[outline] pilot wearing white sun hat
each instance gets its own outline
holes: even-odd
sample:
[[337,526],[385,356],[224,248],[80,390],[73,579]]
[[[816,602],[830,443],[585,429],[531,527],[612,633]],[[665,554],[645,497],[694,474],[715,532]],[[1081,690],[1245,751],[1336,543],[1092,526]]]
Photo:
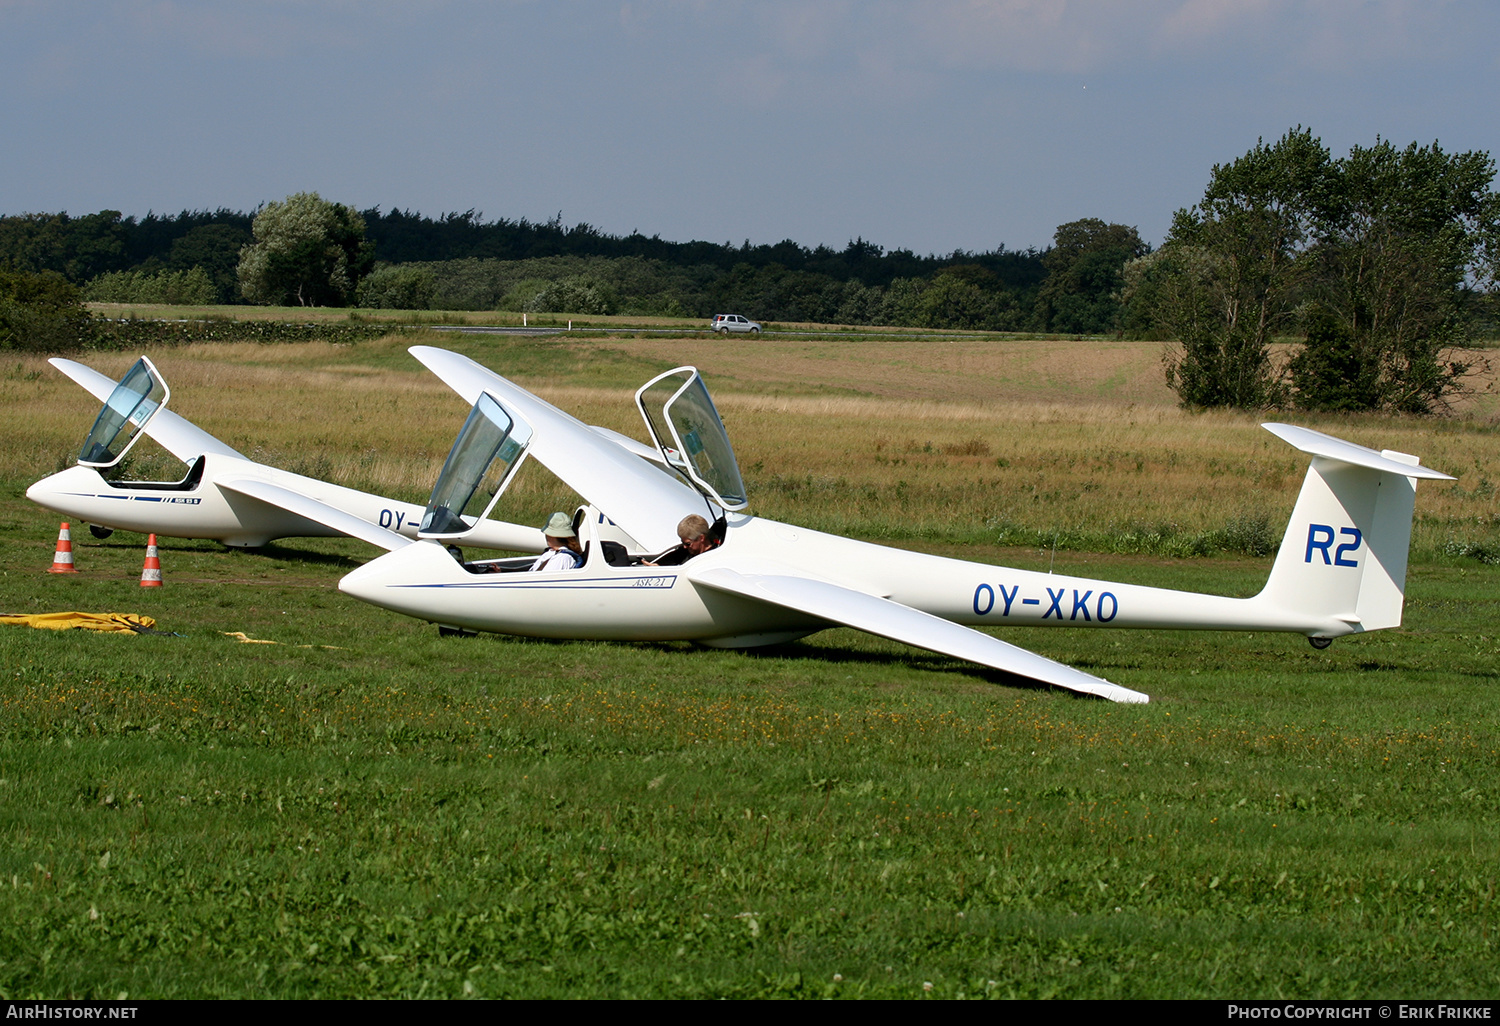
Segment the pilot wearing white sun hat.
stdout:
[[554,512],[542,530],[548,546],[548,551],[539,556],[529,569],[534,571],[572,570],[582,564],[582,555],[577,535],[572,526],[571,520],[564,512]]

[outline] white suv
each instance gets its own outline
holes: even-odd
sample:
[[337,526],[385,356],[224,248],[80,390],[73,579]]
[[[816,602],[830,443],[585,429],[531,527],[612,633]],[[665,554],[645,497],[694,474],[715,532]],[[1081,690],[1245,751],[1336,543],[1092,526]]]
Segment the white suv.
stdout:
[[731,332],[747,332],[753,334],[759,334],[762,329],[761,325],[742,316],[733,314],[719,314],[714,316],[710,326],[710,330],[721,334],[727,334]]

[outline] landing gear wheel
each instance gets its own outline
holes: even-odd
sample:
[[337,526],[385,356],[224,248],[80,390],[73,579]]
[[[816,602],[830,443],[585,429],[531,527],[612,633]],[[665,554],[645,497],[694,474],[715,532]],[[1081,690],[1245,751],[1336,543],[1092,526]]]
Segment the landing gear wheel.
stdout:
[[1308,641],[1313,648],[1320,651],[1328,648],[1333,642],[1332,638],[1325,637],[1309,636]]
[[97,539],[102,540],[108,539],[114,533],[114,529],[100,525],[90,524],[89,529],[90,533]]
[[477,636],[477,632],[467,630],[460,628],[439,625],[438,630],[439,636],[443,638],[456,637],[473,637]]

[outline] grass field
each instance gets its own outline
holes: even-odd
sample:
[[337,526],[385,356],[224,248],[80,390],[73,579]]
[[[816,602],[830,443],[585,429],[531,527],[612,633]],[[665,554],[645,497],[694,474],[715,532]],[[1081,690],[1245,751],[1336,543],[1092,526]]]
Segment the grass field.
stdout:
[[[1500,828],[1496,687],[1500,580],[1494,413],[1480,401],[1453,420],[1297,419],[1356,441],[1415,453],[1460,481],[1421,487],[1405,627],[1313,650],[1298,637],[1164,632],[1007,631],[1007,639],[1154,696],[1150,706],[1120,706],[1009,686],[970,665],[844,630],[749,654],[689,647],[438,638],[433,628],[344,599],[335,581],[373,553],[359,542],[288,539],[255,553],[165,539],[163,590],[138,588],[143,539],[121,533],[102,543],[75,527],[78,576],[47,575],[57,519],[24,501],[25,484],[71,459],[97,403],[39,361],[18,359],[0,377],[8,439],[0,454],[0,611],[141,611],[178,637],[0,630],[0,997],[301,996],[1492,997],[1499,983],[1494,932]],[[1270,559],[1237,553],[1229,527],[1278,538],[1305,463],[1246,416],[1183,414],[1160,386],[1159,350],[1142,345],[848,343],[513,340],[449,342],[590,421],[640,435],[628,393],[653,372],[694,361],[718,397],[760,514],[942,554],[1204,591],[1253,594]],[[421,501],[463,416],[462,403],[392,344],[190,348],[152,354],[174,388],[172,407],[239,448],[282,466]],[[571,497],[532,466],[509,515],[536,521]],[[87,361],[117,373],[128,357]]]

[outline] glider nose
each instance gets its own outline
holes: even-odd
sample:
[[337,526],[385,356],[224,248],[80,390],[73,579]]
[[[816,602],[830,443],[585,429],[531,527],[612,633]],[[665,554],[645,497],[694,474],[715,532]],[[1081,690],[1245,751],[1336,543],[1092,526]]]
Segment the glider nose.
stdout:
[[76,468],[69,469],[49,476],[34,483],[26,491],[27,499],[45,508],[66,513],[58,505],[66,488],[65,481]]
[[443,546],[431,541],[424,541],[403,546],[374,559],[344,576],[339,582],[340,591],[353,597],[384,608],[421,616],[431,602],[423,600],[433,591],[441,591],[443,582],[462,572]]
[[390,554],[370,561],[341,578],[337,585],[340,591],[357,599],[377,605],[385,605],[381,598],[394,579],[389,567],[384,565]]

